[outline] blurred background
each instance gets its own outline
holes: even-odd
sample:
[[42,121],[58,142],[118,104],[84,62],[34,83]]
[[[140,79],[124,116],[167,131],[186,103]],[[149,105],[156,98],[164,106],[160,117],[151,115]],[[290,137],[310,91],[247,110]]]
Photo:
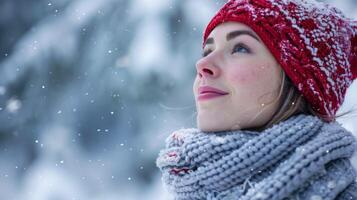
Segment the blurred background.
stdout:
[[[203,29],[215,12],[226,1],[189,0],[54,0],[0,0],[0,199],[13,200],[95,200],[172,199],[162,185],[160,172],[154,164],[160,149],[164,147],[164,140],[173,131],[180,128],[195,127],[195,106],[192,91],[192,86],[195,75],[195,61],[201,56],[201,42]],[[357,19],[357,0],[330,0],[329,2],[344,11],[347,16]],[[344,105],[339,112],[356,108],[357,96],[357,85],[355,82],[348,91]],[[356,133],[357,129],[356,112],[339,119],[343,126]]]

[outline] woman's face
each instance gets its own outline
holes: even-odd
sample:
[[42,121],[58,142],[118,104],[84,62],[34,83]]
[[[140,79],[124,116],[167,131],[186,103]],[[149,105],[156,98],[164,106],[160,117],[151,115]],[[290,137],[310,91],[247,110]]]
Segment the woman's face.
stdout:
[[[219,131],[244,129],[262,126],[272,117],[278,106],[279,101],[277,101],[280,89],[282,76],[282,70],[278,63],[270,52],[254,31],[244,24],[235,22],[227,22],[218,26],[210,33],[203,51],[203,57],[197,61],[196,66],[197,73],[193,87],[197,111],[197,127],[203,131]],[[212,89],[204,86],[212,87],[220,90],[220,92],[211,92]]]

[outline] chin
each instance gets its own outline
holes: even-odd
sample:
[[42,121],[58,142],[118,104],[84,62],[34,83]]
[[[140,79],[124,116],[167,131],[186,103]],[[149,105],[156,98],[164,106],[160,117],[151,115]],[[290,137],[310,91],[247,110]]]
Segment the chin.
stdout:
[[197,128],[202,131],[205,132],[210,132],[227,131],[231,131],[240,130],[244,128],[245,128],[242,123],[232,123],[225,121],[220,121],[216,119],[218,118],[214,118],[214,120],[203,119],[198,117],[197,120]]
[[213,128],[205,127],[198,127],[199,130],[203,132],[214,132],[221,131],[223,130]]
[[218,125],[221,123],[213,122],[209,121],[197,120],[197,125],[198,129],[204,132],[222,131],[228,130],[227,129],[221,126]]

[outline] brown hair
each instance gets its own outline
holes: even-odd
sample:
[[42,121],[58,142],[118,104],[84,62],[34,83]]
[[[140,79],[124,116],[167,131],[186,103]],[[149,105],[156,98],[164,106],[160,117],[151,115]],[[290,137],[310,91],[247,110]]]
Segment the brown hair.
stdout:
[[260,131],[270,127],[280,122],[285,120],[294,115],[301,114],[311,115],[316,116],[323,120],[323,121],[328,122],[335,121],[339,117],[343,116],[352,112],[351,110],[335,116],[333,117],[321,114],[313,110],[311,106],[305,99],[303,96],[292,83],[290,78],[286,75],[284,71],[282,71],[282,82],[279,94],[277,98],[270,103],[275,103],[276,101],[280,101],[279,106],[269,121],[263,125],[254,129]]

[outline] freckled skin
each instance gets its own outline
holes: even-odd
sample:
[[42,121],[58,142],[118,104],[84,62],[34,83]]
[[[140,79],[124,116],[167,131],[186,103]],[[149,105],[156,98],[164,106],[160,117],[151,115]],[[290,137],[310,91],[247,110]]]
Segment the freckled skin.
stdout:
[[[234,130],[252,128],[260,126],[266,123],[274,113],[278,105],[278,101],[270,103],[278,97],[281,81],[282,70],[278,63],[264,44],[247,35],[242,35],[228,41],[226,39],[226,35],[232,31],[241,30],[249,30],[253,32],[249,27],[243,24],[235,22],[227,22],[216,27],[211,33],[209,37],[214,38],[214,43],[205,46],[204,51],[209,50],[210,54],[198,60],[196,64],[197,74],[193,87],[193,91],[196,99],[197,117],[197,127],[203,131],[213,131]],[[228,95],[201,101],[197,101],[198,93],[198,87],[207,85],[220,89],[229,93]],[[235,46],[238,42],[243,42],[251,51],[250,53],[242,52],[231,53]]]
[[243,70],[237,70],[236,73],[232,73],[231,76],[228,77],[230,81],[235,82],[242,84],[242,85],[251,83],[253,79],[254,81],[256,76],[256,71],[251,70],[247,70],[247,68],[250,66],[241,66],[241,69]]

